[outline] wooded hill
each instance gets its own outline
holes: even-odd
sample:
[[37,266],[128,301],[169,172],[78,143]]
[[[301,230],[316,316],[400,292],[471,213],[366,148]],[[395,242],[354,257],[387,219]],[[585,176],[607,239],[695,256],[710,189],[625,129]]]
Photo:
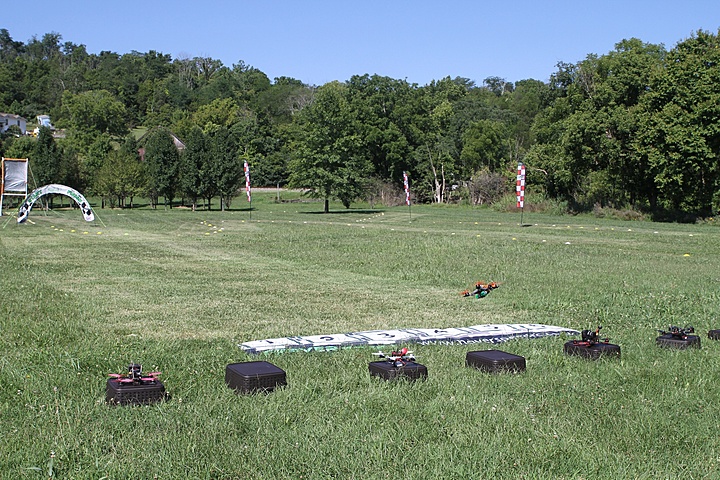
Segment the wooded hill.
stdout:
[[[560,63],[547,82],[530,79],[512,83],[497,77],[485,78],[480,86],[468,78],[442,78],[423,86],[367,73],[316,87],[286,76],[270,80],[262,71],[240,62],[230,67],[210,57],[176,58],[155,51],[89,54],[84,46],[62,41],[62,35],[53,32],[24,43],[13,40],[6,28],[0,31],[0,110],[33,119],[40,114],[50,114],[56,127],[65,130],[65,138],[56,138],[43,128],[37,138],[19,136],[12,128],[1,139],[0,152],[7,157],[29,157],[37,184],[62,183],[123,206],[139,195],[171,204],[178,199],[195,204],[218,197],[226,208],[244,185],[242,161],[250,163],[253,185],[285,185],[307,188],[317,198],[338,199],[346,206],[359,199],[399,200],[403,171],[408,172],[415,201],[492,203],[511,192],[518,161],[526,163],[528,191],[575,212],[599,208],[629,209],[659,218],[711,216],[720,206],[720,37],[703,30],[669,48],[633,39],[619,41],[614,50],[603,55],[591,54],[577,63]],[[186,146],[178,151],[170,132]]]

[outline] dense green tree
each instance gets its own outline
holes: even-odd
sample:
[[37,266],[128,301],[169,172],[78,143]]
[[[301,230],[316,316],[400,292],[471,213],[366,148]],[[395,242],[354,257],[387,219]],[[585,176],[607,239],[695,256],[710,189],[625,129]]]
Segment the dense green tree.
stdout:
[[191,200],[192,208],[195,211],[199,199],[210,198],[215,195],[215,189],[211,187],[211,183],[208,177],[208,171],[211,161],[211,155],[210,146],[207,138],[200,127],[194,126],[185,138],[185,143],[186,147],[180,156],[179,185],[181,193]]
[[675,48],[668,52],[666,66],[654,79],[645,98],[640,141],[640,148],[646,159],[657,190],[657,205],[666,210],[676,210],[710,216],[720,205],[720,34],[699,31],[691,37],[677,44]]
[[408,169],[408,160],[411,150],[413,122],[415,118],[414,100],[416,88],[405,81],[392,79],[388,77],[362,75],[364,76],[354,76],[347,82],[349,103],[349,108],[353,111],[357,121],[357,127],[365,151],[374,168],[374,175],[383,180],[397,182],[403,171]]
[[61,161],[59,151],[51,132],[49,128],[45,127],[41,127],[31,157],[31,166],[35,179],[42,185],[60,182],[60,169]]
[[[0,110],[31,118],[48,113],[67,138],[57,139],[57,180],[93,191],[112,164],[121,166],[126,158],[117,151],[117,142],[132,126],[166,127],[186,138],[198,126],[206,138],[208,157],[201,198],[221,196],[222,209],[228,206],[241,182],[241,156],[252,162],[254,183],[278,185],[292,177],[293,185],[309,184],[313,195],[324,199],[339,198],[346,206],[363,195],[368,181],[386,190],[400,187],[402,171],[411,173],[416,201],[453,202],[468,199],[485,202],[497,195],[500,177],[510,188],[515,166],[519,160],[527,164],[528,183],[536,191],[565,202],[575,209],[590,209],[593,205],[708,214],[719,207],[717,116],[717,35],[701,31],[669,50],[635,39],[623,40],[605,55],[590,54],[577,63],[559,63],[549,82],[528,79],[513,83],[496,76],[486,77],[478,87],[472,79],[446,77],[420,86],[387,77],[363,75],[317,87],[284,76],[271,80],[261,71],[240,61],[229,68],[211,57],[173,58],[157,51],[89,54],[85,46],[63,41],[60,34],[52,32],[24,43],[15,41],[6,29],[0,29]],[[36,140],[4,136],[0,149],[6,155],[33,156]],[[194,199],[199,163],[184,165],[181,177],[193,185],[182,185],[182,194]],[[168,179],[154,179],[154,165],[147,165],[155,188]]]
[[109,201],[111,207],[120,206],[133,208],[133,198],[142,194],[146,188],[146,179],[143,165],[139,160],[136,153],[127,151],[127,149],[120,148],[109,153],[98,172],[96,183],[96,191]]
[[0,30],[0,62],[7,63],[14,61],[17,57],[21,56],[25,49],[25,45],[21,42],[13,40],[9,32],[5,27]]
[[92,140],[92,143],[86,147],[78,142],[73,138],[67,139],[69,144],[74,148],[79,148],[83,150],[81,158],[81,173],[84,180],[90,188],[90,192],[94,193],[95,182],[97,174],[102,166],[105,159],[114,149],[113,140],[107,133],[95,136]]
[[232,98],[214,99],[209,104],[199,107],[193,116],[193,123],[201,127],[206,134],[211,133],[219,127],[229,127],[238,121],[242,111]]
[[338,197],[346,207],[364,192],[364,185],[368,180],[372,167],[362,150],[362,144],[347,98],[348,88],[344,83],[332,82],[318,88],[313,104],[305,108],[301,113],[304,137],[299,141],[297,156],[289,163],[290,173],[289,184],[294,187],[305,188],[311,197],[324,199],[324,212],[329,212],[329,199]]
[[156,128],[148,133],[144,145],[144,157],[148,174],[148,183],[149,193],[154,205],[160,196],[164,197],[165,208],[172,207],[172,202],[178,190],[179,184],[179,153],[170,132],[162,128]]
[[463,143],[458,137],[461,133],[455,126],[455,106],[468,95],[467,84],[463,79],[453,79],[447,77],[438,81],[433,81],[419,91],[415,106],[411,137],[413,142],[411,161],[414,167],[410,169],[415,179],[416,193],[419,199],[439,203],[443,203],[449,200],[448,191],[462,180],[461,167],[459,163],[460,149]]
[[240,181],[244,174],[242,162],[239,158],[239,150],[236,133],[224,126],[216,129],[210,134],[210,147],[211,157],[209,161],[206,175],[212,183],[213,189],[220,197],[221,210],[228,208],[231,204],[232,200],[237,194],[240,187]]
[[614,51],[604,56],[590,55],[584,60],[573,66],[562,64],[550,83],[556,87],[554,101],[535,121],[533,131],[538,141],[529,154],[526,162],[531,172],[543,172],[544,176],[536,176],[535,180],[543,180],[546,192],[570,201],[580,208],[588,208],[596,204],[620,207],[628,205],[642,205],[641,197],[652,189],[647,186],[647,176],[635,147],[638,128],[638,105],[642,97],[649,89],[651,79],[662,69],[665,53],[662,46],[644,44],[635,38],[618,43]]
[[463,134],[463,148],[460,154],[460,158],[463,163],[463,172],[471,174],[481,169],[486,169],[491,172],[495,172],[501,170],[507,158],[507,128],[503,123],[489,120],[479,120],[468,127]]
[[30,158],[33,154],[35,150],[35,146],[37,142],[35,138],[24,136],[18,138],[10,137],[6,138],[3,145],[4,151],[4,156],[10,158]]
[[266,115],[275,124],[288,124],[292,122],[294,116],[311,103],[313,98],[315,89],[304,84],[299,80],[286,77],[275,78],[275,81],[269,89],[262,90],[259,94],[256,103],[258,112]]
[[109,92],[105,90],[94,90],[75,94],[66,91],[63,97],[63,108],[67,116],[67,127],[85,142],[98,134],[106,133],[112,136],[124,136],[128,131],[126,123],[126,110],[123,104],[119,101]]
[[83,174],[81,158],[73,144],[63,139],[58,139],[58,146],[61,158],[61,163],[59,169],[60,183],[76,189],[82,192],[88,188],[87,179]]

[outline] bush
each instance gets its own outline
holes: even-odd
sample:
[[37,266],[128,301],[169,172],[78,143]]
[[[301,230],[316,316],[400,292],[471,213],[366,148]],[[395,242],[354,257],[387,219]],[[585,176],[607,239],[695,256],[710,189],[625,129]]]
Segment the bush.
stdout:
[[[549,198],[542,195],[536,195],[530,196],[526,194],[524,205],[524,212],[541,213],[558,216],[570,213],[567,202]],[[517,210],[517,198],[514,193],[505,195],[499,200],[491,205],[493,209],[500,212],[513,212]]]
[[405,203],[405,193],[402,189],[392,184],[376,178],[372,178],[368,189],[367,200],[371,207],[374,208],[376,203],[380,204],[387,207],[398,206]]
[[596,203],[593,208],[593,216],[600,218],[611,218],[628,221],[642,221],[647,220],[646,215],[638,211],[631,208],[618,209],[609,207],[602,207],[600,204]]
[[502,175],[486,171],[482,171],[475,174],[466,185],[471,201],[472,205],[479,205],[490,204],[503,198],[503,194],[507,191],[506,186],[506,178]]

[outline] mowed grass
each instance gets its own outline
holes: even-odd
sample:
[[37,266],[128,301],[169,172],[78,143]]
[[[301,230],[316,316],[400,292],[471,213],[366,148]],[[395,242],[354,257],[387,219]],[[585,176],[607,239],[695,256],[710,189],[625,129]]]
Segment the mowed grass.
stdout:
[[[320,202],[274,203],[275,193],[255,194],[252,213],[238,199],[232,211],[97,210],[99,220],[87,225],[76,210],[32,211],[29,224],[18,225],[2,216],[0,239],[0,478],[201,478],[380,478],[718,478],[720,474],[720,343],[707,339],[707,330],[720,328],[720,231],[716,225],[662,224],[534,215],[504,214],[466,207],[419,206],[352,210],[334,204],[331,214],[321,214]],[[373,347],[249,356],[237,346],[241,342],[291,335],[317,335],[375,329],[457,327],[488,323],[543,323],[581,330],[603,325],[601,333],[622,347],[622,358],[591,361],[563,355],[563,343],[573,337],[516,340],[495,346],[485,344],[410,346],[430,374],[424,382],[386,382],[368,375]],[[137,407],[110,407],[104,402],[107,374],[124,371],[131,362],[142,363],[145,371],[158,370],[172,398],[163,403]],[[287,372],[288,385],[269,394],[237,395],[223,383],[226,364],[260,359],[272,362]],[[464,366],[467,351],[497,348],[527,357],[526,373],[491,375]],[[657,329],[693,325],[702,339],[702,349],[670,350],[656,347]],[[457,295],[479,280],[502,282],[502,286],[481,301]]]

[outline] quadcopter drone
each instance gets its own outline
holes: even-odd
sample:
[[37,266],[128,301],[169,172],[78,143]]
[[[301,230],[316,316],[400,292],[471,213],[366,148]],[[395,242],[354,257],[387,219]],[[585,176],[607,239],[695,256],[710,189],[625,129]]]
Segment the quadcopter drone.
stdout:
[[581,340],[573,340],[573,345],[591,347],[599,343],[609,343],[609,338],[600,339],[599,332],[602,326],[598,326],[595,331],[589,330],[582,330],[581,335]]
[[490,291],[499,287],[499,284],[495,282],[490,282],[486,283],[482,282],[476,282],[474,291],[466,290],[460,293],[464,297],[473,296],[476,298],[483,298],[488,295]]
[[125,385],[151,385],[158,382],[158,377],[162,372],[152,372],[143,374],[141,365],[133,363],[128,366],[128,373],[124,374],[109,374],[110,378],[116,379],[118,383]]
[[372,354],[374,355],[386,359],[386,361],[396,367],[402,367],[411,362],[415,362],[415,357],[412,352],[408,350],[409,349],[405,347],[398,351],[392,351],[390,354],[386,354],[381,351]]
[[661,335],[670,335],[674,338],[683,340],[687,339],[688,335],[694,333],[694,329],[692,326],[688,326],[682,329],[676,326],[670,326],[668,331],[658,330]]

